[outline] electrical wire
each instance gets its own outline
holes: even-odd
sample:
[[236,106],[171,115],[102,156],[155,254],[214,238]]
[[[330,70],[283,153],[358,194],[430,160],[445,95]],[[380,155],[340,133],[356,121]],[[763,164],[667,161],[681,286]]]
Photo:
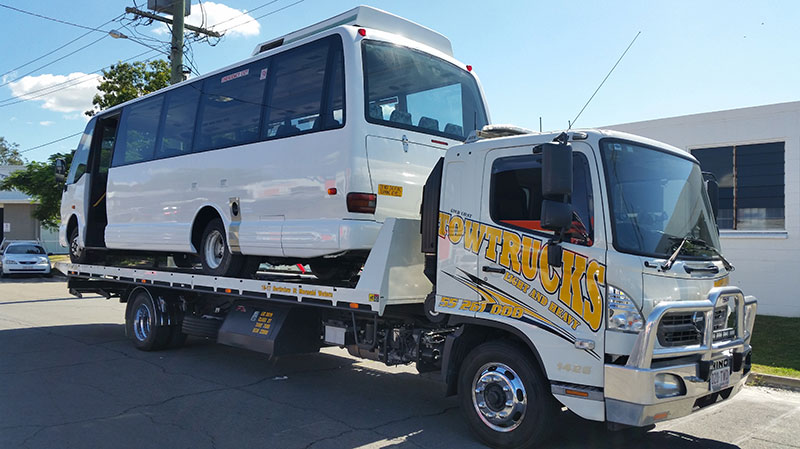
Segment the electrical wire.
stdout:
[[25,150],[19,151],[19,154],[27,153],[28,152],[47,146],[54,144],[73,137],[83,134],[83,132],[81,131],[52,141],[33,147],[29,148]]
[[245,11],[238,15],[227,19],[208,26],[211,28],[219,26],[219,25],[249,14],[255,11],[275,3],[280,0],[273,0],[252,9],[253,10]]
[[[51,51],[29,61],[8,71],[4,73],[0,74],[0,78],[44,58],[64,48],[86,36],[92,33],[95,30],[90,30],[74,39],[62,45]],[[102,27],[108,24],[118,20],[125,15],[122,14],[110,20],[97,27]]]
[[77,49],[48,63],[38,67],[12,80],[0,84],[0,87],[2,87],[19,80],[43,68],[47,67],[68,57],[82,50],[91,46],[110,36],[106,33],[105,35]]
[[67,25],[88,30],[97,32],[101,32],[107,34],[108,31],[97,28],[90,27],[66,21],[46,16],[36,13],[24,10],[7,5],[3,4],[0,4],[0,7],[6,8],[12,10],[25,14]]
[[[153,50],[149,50],[111,65],[98,69],[83,76],[62,82],[49,86],[28,92],[18,97],[13,96],[0,101],[0,108],[24,102],[45,96],[66,88],[73,87],[94,78],[93,75],[104,70],[112,67],[117,64],[127,62],[153,52]],[[145,63],[151,60],[156,56],[155,55],[144,60]],[[32,94],[41,93],[38,95],[32,95]]]

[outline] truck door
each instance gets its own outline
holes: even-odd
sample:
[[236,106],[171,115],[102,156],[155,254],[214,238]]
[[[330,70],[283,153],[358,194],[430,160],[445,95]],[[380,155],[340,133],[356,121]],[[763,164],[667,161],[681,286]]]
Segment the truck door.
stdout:
[[605,260],[606,245],[595,243],[595,206],[591,167],[596,163],[589,145],[574,143],[574,186],[572,198],[574,213],[573,224],[563,244],[563,264],[559,269],[549,265],[547,254],[553,233],[540,227],[542,155],[535,152],[532,146],[491,150],[487,154],[484,166],[480,222],[487,224],[485,244],[479,255],[478,275],[483,284],[478,289],[486,305],[477,312],[476,317],[503,322],[523,331],[539,352],[549,379],[583,385],[601,386],[603,381],[603,348]]

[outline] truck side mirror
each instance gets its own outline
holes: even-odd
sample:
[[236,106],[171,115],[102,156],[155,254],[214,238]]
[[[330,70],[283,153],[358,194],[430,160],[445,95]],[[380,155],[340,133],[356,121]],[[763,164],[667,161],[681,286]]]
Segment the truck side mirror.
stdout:
[[572,223],[572,207],[570,203],[549,200],[545,199],[542,203],[540,222],[542,228],[559,233],[570,228]]
[[66,178],[66,162],[64,158],[59,158],[55,160],[54,164],[55,178],[58,183],[63,183]]
[[557,197],[571,195],[573,187],[573,162],[572,147],[568,144],[546,143],[541,145],[543,154],[542,161],[542,193],[544,197]]
[[713,213],[715,220],[718,216],[719,208],[719,186],[718,182],[714,179],[707,179],[705,182],[705,186],[710,202]]

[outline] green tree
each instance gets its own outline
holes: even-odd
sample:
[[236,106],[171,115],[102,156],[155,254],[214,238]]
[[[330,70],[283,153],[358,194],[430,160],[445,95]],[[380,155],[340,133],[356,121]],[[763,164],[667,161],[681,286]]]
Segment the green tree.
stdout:
[[4,137],[0,137],[0,165],[22,165],[26,162],[22,157],[18,149],[18,144],[7,141]]
[[47,162],[30,162],[23,168],[12,173],[0,181],[0,190],[17,190],[28,195],[38,202],[34,210],[34,215],[43,225],[52,229],[58,227],[60,220],[60,202],[64,184],[57,182],[55,178],[54,165],[55,160],[59,158],[65,158],[68,168],[72,158],[72,152],[68,153],[57,153],[50,155]]
[[168,86],[170,78],[170,67],[168,62],[164,60],[155,60],[148,63],[143,62],[125,63],[121,62],[103,71],[103,78],[98,87],[99,93],[95,95],[92,102],[94,106],[93,109],[85,112],[86,116],[93,116],[99,112],[106,109]]

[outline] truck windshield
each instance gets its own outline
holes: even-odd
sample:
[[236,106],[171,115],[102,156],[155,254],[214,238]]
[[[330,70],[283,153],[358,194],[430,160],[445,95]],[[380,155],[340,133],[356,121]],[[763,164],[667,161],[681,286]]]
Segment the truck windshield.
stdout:
[[699,164],[690,159],[662,150],[625,141],[605,139],[600,144],[607,181],[614,245],[618,251],[654,257],[669,257],[686,237],[705,242],[709,247],[699,244],[685,244],[680,253],[681,257],[708,259],[714,257],[713,249],[720,250],[720,244],[710,204],[704,185]]
[[424,52],[379,41],[365,40],[363,44],[364,71],[366,99],[366,120],[373,123],[431,134],[464,141],[471,131],[482,128],[487,122],[481,94],[474,77],[462,68]]

